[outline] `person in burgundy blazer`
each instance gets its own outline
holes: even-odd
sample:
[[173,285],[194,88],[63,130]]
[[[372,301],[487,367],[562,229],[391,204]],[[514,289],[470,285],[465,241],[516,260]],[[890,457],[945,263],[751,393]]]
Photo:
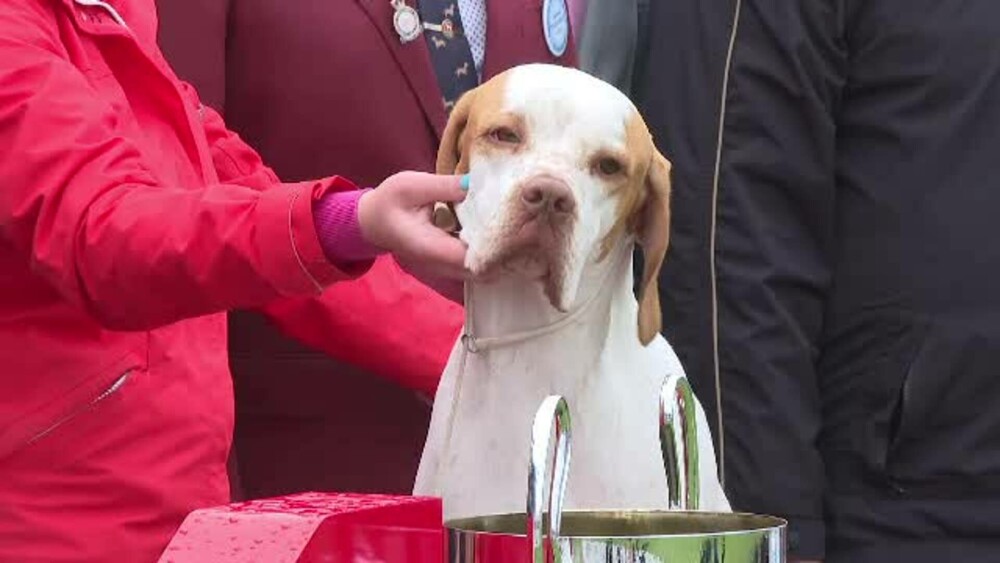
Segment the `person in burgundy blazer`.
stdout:
[[[281,314],[268,317],[250,310],[230,316],[230,355],[237,400],[234,497],[260,497],[301,490],[340,490],[409,493],[429,421],[431,396],[462,321],[461,308],[430,291],[401,271],[391,260],[383,259],[363,279],[331,288],[320,300],[292,300],[276,308]],[[447,116],[424,37],[403,45],[392,25],[393,9],[388,0],[159,0],[161,47],[180,76],[195,85],[205,102],[222,112],[228,125],[253,146],[286,182],[336,173],[371,187],[400,169],[433,170],[436,151]],[[549,52],[543,31],[542,0],[483,0],[487,8],[487,36],[482,76],[484,80],[515,65],[532,62],[576,65],[572,36],[563,57]],[[293,339],[297,319],[333,319],[330,333],[359,335],[348,344],[312,337],[303,345]],[[335,307],[338,315],[321,315],[321,307]],[[370,346],[355,345],[368,338]]]

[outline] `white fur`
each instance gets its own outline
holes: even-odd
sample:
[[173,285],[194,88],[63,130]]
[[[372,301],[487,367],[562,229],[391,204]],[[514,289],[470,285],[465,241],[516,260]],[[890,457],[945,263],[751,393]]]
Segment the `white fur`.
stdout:
[[573,191],[579,211],[579,221],[575,224],[565,277],[560,294],[565,308],[573,302],[587,255],[599,239],[614,223],[616,202],[605,193],[603,184],[589,172],[587,157],[601,147],[622,150],[626,145],[625,127],[635,108],[622,93],[610,85],[582,72],[562,67],[536,64],[514,68],[507,80],[503,111],[523,115],[527,122],[530,151],[515,158],[500,154],[492,157],[473,153],[470,165],[471,189],[465,202],[457,208],[458,219],[463,226],[462,237],[469,245],[468,261],[473,270],[489,255],[505,222],[505,217],[516,199],[515,186],[532,175],[547,174],[565,181]]
[[[670,345],[660,336],[644,348],[638,340],[636,301],[632,292],[632,240],[623,239],[603,261],[598,262],[599,243],[615,220],[615,200],[587,168],[585,156],[603,146],[626,148],[625,124],[635,110],[625,96],[610,86],[583,73],[559,67],[532,65],[514,69],[506,85],[505,109],[526,116],[531,149],[516,156],[471,157],[472,190],[458,210],[471,265],[487,258],[513,201],[514,185],[533,174],[546,173],[565,180],[573,191],[580,215],[573,232],[568,272],[562,294],[565,306],[574,311],[586,304],[587,309],[575,321],[553,332],[501,347],[466,354],[461,341],[456,344],[439,387],[414,493],[444,497],[445,518],[525,511],[530,431],[534,413],[546,396],[559,393],[567,400],[573,419],[572,459],[567,496],[567,508],[612,509],[667,509],[667,486],[659,442],[658,401],[660,386],[668,374],[684,371]],[[470,287],[471,322],[478,338],[504,336],[549,325],[567,316],[551,306],[539,283],[508,275],[488,284],[476,283]],[[702,510],[729,511],[729,505],[719,485],[711,435],[701,404],[697,405]]]

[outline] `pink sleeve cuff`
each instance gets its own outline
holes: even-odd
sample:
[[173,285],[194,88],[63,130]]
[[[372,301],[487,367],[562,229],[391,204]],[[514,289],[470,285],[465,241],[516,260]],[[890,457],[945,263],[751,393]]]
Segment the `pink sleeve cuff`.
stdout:
[[349,268],[375,259],[382,251],[370,243],[364,238],[359,225],[357,208],[360,198],[367,190],[352,190],[348,191],[327,193],[313,204],[313,214],[316,231],[324,254],[331,263],[342,268]]

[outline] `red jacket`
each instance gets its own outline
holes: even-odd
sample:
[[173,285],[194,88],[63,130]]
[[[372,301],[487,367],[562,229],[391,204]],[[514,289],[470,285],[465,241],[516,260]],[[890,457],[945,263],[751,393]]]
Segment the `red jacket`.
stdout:
[[117,1],[118,12],[69,0],[21,0],[0,5],[0,375],[0,561],[140,561],[153,559],[185,515],[194,508],[229,501],[225,465],[232,429],[232,393],[226,358],[226,309],[259,306],[281,297],[318,295],[325,286],[346,276],[324,261],[312,224],[310,201],[328,190],[354,187],[338,178],[285,185],[171,72],[155,45],[156,23],[153,0]]

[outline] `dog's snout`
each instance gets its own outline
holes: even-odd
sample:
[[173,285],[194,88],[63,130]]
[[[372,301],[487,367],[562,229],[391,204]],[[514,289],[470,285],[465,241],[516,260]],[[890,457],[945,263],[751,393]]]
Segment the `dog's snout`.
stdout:
[[541,213],[545,212],[569,215],[575,211],[575,200],[571,190],[566,182],[550,177],[541,177],[529,181],[520,190],[520,201],[524,208],[533,213]]

